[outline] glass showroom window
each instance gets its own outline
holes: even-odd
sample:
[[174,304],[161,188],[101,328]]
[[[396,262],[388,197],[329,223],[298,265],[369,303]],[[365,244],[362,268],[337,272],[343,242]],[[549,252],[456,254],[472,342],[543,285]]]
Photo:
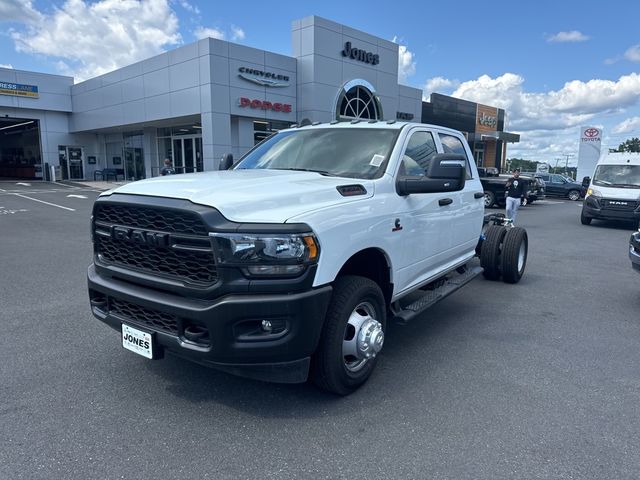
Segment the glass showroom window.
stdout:
[[383,118],[381,105],[372,86],[363,80],[355,80],[345,85],[339,97],[337,107],[337,120],[343,120],[352,119],[379,120]]
[[272,134],[280,130],[285,129],[290,127],[291,123],[289,122],[275,121],[255,120],[253,121],[254,137],[254,144],[257,144]]

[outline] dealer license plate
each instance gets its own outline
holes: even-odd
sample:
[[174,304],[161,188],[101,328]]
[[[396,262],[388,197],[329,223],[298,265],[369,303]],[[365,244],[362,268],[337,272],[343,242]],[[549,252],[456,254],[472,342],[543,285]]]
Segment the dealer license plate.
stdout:
[[151,334],[137,329],[125,324],[122,324],[122,344],[124,348],[147,358],[152,359],[153,357],[153,340]]

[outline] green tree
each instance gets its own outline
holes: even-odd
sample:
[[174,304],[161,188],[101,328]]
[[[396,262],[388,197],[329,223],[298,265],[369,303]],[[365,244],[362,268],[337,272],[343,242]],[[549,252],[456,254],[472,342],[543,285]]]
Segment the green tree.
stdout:
[[640,152],[640,138],[635,137],[625,141],[625,142],[621,143],[615,151],[618,152]]
[[538,164],[540,162],[521,159],[515,158],[507,159],[508,167],[510,170],[517,169],[524,171],[535,172]]

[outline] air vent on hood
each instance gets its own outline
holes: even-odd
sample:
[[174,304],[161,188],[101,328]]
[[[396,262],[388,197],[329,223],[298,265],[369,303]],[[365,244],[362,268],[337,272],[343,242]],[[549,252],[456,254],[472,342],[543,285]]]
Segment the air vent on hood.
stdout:
[[338,191],[341,195],[346,197],[350,196],[365,195],[367,192],[363,185],[357,184],[351,185],[345,185],[336,187]]

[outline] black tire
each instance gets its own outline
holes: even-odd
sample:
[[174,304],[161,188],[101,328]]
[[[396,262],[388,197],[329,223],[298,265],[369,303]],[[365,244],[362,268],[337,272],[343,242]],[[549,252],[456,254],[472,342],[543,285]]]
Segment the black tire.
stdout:
[[483,274],[486,279],[491,280],[498,280],[500,277],[501,244],[506,234],[506,227],[496,225],[492,225],[485,231],[485,239],[482,243],[480,258],[482,268],[484,269]]
[[489,208],[493,206],[496,202],[496,198],[494,193],[490,191],[484,191],[484,204],[485,208]]
[[523,276],[528,255],[528,237],[525,229],[518,227],[513,227],[506,232],[502,247],[502,274],[504,282],[513,284],[518,283]]
[[343,341],[354,332],[349,332],[348,323],[350,316],[355,313],[358,307],[364,304],[370,307],[375,314],[375,320],[381,323],[384,332],[386,324],[386,306],[383,294],[379,286],[368,278],[357,276],[345,276],[337,279],[334,284],[333,295],[326,316],[318,348],[312,359],[311,377],[314,383],[323,390],[339,395],[346,395],[352,392],[365,383],[375,368],[377,357],[366,359],[357,371],[350,370],[349,365],[343,353]]
[[567,195],[568,199],[574,201],[578,201],[580,198],[580,191],[576,190],[570,190]]
[[581,221],[582,225],[590,225],[592,221],[592,217],[585,216],[583,212],[581,214]]

